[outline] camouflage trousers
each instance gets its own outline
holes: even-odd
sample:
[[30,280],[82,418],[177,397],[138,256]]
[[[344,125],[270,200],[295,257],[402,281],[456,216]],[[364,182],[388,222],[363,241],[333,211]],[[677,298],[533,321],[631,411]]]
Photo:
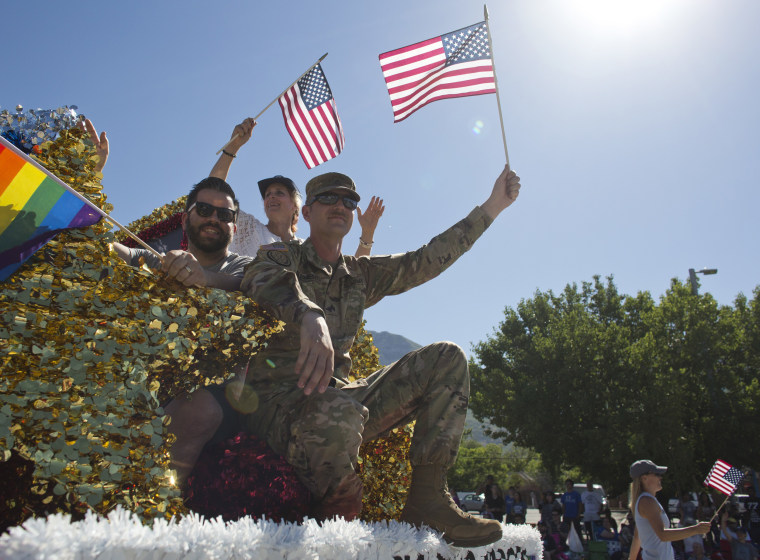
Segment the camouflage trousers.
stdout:
[[297,475],[318,501],[338,492],[361,493],[361,482],[356,474],[360,443],[385,435],[391,430],[416,420],[410,451],[411,465],[432,464],[448,466],[455,460],[463,431],[469,396],[469,377],[466,358],[462,350],[453,343],[442,342],[421,348],[365,378],[338,388],[330,387],[322,394],[316,393],[306,396],[296,387],[250,385],[258,395],[259,407],[243,421],[250,432],[267,441],[271,448],[282,456],[295,468]]

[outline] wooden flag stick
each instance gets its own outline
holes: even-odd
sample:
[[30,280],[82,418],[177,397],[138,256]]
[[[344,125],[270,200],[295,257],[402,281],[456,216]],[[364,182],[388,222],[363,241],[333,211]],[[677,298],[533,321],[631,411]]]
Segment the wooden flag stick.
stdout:
[[487,30],[492,63],[494,75],[494,83],[496,91],[497,103],[498,110],[505,153],[506,160],[506,164],[509,165],[509,158],[502,114],[499,91],[495,60],[495,54],[492,42],[489,21],[487,5],[484,4],[484,13]]
[[[329,53],[325,53],[322,57],[305,71],[276,97],[263,109],[253,118],[254,122],[257,119],[272,105],[296,83],[305,75],[324,60]],[[225,145],[216,152],[217,156],[232,143],[238,136],[237,132]]]
[[25,155],[13,145],[3,139],[3,145],[12,150],[26,161],[33,165],[44,174],[48,176],[65,189],[86,204],[102,217],[119,228],[138,243],[157,257],[162,260],[162,255],[139,238],[92,202],[85,196],[71,187],[32,158]]
[[726,495],[724,500],[723,502],[716,511],[710,520],[710,522],[711,522],[717,518],[720,511],[726,504],[729,500],[731,496],[735,493],[738,487],[736,488],[734,488],[734,489],[730,495]]

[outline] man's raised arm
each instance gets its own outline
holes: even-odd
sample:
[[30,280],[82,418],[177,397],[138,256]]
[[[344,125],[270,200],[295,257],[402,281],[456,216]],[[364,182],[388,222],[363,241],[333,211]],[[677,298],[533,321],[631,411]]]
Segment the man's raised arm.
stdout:
[[426,282],[439,275],[450,266],[471,247],[499,214],[516,200],[520,189],[520,178],[506,166],[496,180],[489,198],[481,205],[474,208],[467,217],[434,238],[428,243],[415,251],[400,254],[372,257],[372,267],[365,263],[359,265],[365,267],[368,287],[366,304],[367,308],[386,296],[402,293]]

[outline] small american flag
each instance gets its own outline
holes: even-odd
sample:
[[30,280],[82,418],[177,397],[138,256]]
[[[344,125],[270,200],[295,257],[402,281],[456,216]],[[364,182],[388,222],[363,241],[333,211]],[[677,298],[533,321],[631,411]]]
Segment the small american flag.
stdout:
[[704,482],[704,486],[712,487],[727,495],[731,495],[735,490],[744,477],[744,473],[738,469],[723,461],[717,460]]
[[321,64],[317,64],[314,68],[297,81],[297,83],[284,93],[279,99],[286,127],[306,165],[310,169],[335,157],[342,152],[345,140],[341,124],[330,88],[321,68]]
[[428,103],[440,99],[492,93],[496,93],[493,65],[486,21],[437,37],[379,55],[380,63],[390,96],[395,122],[403,120]]

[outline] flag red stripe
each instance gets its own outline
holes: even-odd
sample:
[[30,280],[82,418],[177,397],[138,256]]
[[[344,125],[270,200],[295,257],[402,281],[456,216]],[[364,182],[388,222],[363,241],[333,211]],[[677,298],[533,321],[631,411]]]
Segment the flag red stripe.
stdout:
[[313,161],[326,161],[326,155],[320,143],[316,134],[314,121],[309,111],[307,111],[301,100],[300,93],[299,98],[295,105],[295,110],[298,116],[297,123],[305,144],[312,155]]
[[433,98],[427,99],[424,103],[414,106],[414,109],[407,112],[402,111],[394,112],[394,122],[400,122],[410,116],[415,112],[430,103],[436,101],[450,98],[467,97],[477,95],[494,93],[494,91],[484,91],[477,93],[469,92],[465,93],[440,95]]
[[[492,64],[488,63],[489,64],[475,67],[459,68],[456,66],[444,68],[439,72],[424,77],[423,87],[415,87],[415,85],[402,85],[393,87],[389,86],[389,93],[392,97],[395,103],[399,99],[393,95],[406,90],[413,89],[417,91],[423,90],[425,85],[431,84],[448,79],[459,78],[463,81],[470,79],[480,79],[473,74],[492,74],[487,78],[493,82]],[[455,80],[449,83],[457,83]],[[471,76],[471,78],[466,77]]]
[[[416,91],[414,95],[400,99],[398,103],[394,103],[394,112],[398,113],[403,112],[421,103],[428,103],[431,99],[443,94],[463,96],[487,93],[493,93],[496,89],[492,87],[476,88],[475,86],[480,85],[493,86],[493,80],[483,79],[465,81],[452,84],[440,84],[426,90],[423,95],[419,95]],[[453,93],[457,90],[461,92]]]
[[0,144],[0,197],[25,164],[25,161],[11,150],[6,148]]
[[286,121],[286,125],[293,139],[296,144],[297,148],[308,168],[311,168],[316,165],[317,157],[309,143],[308,139],[299,119],[302,119],[302,113],[299,106],[300,97],[298,95],[297,86],[295,86],[287,93],[288,99],[289,117]]
[[321,146],[327,149],[329,155],[328,159],[335,157],[337,153],[334,148],[335,144],[335,139],[334,132],[328,124],[329,120],[329,113],[325,110],[327,103],[325,103],[311,110],[311,117],[315,124],[314,130],[322,140]]
[[[404,47],[387,52],[379,55],[379,59],[382,65],[384,61],[402,54],[412,51],[428,46],[436,44],[442,44],[441,36],[423,41]],[[384,64],[393,64],[391,61]]]
[[[445,52],[442,46],[440,48],[429,52],[421,53],[414,55],[404,59],[381,65],[382,71],[387,81],[396,79],[403,74],[416,73],[423,72],[425,68],[433,64],[445,62]],[[403,67],[410,67],[406,72],[391,72]]]

